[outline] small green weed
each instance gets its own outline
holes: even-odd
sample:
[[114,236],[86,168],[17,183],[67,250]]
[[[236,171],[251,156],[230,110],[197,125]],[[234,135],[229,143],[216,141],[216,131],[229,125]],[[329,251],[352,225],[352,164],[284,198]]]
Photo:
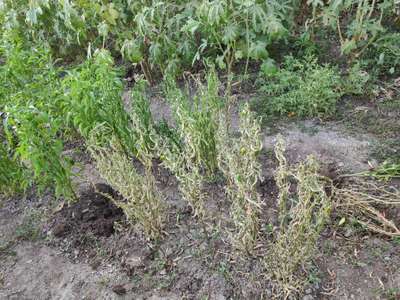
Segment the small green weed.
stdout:
[[39,211],[31,210],[26,210],[26,211],[23,218],[21,223],[19,224],[15,230],[15,238],[18,240],[26,240],[33,241],[37,240],[40,236],[41,234],[40,222],[42,217],[42,215]]
[[260,91],[265,102],[266,114],[273,114],[305,117],[320,116],[330,116],[334,114],[336,110],[336,103],[341,96],[340,89],[340,77],[337,69],[328,65],[318,65],[316,58],[308,57],[302,61],[291,56],[287,56],[281,69],[273,75],[265,74],[260,81],[262,85]]

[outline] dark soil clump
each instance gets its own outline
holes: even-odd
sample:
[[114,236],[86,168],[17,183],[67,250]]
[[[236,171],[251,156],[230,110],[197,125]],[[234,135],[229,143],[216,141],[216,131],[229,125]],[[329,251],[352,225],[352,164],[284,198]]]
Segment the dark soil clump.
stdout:
[[94,187],[92,187],[84,191],[80,194],[79,201],[69,206],[66,206],[54,215],[54,224],[52,227],[52,232],[55,237],[62,237],[68,235],[73,232],[75,236],[77,233],[84,234],[91,233],[95,236],[101,236],[108,237],[114,233],[114,221],[123,221],[124,215],[122,209],[118,208],[108,197],[116,199],[120,196],[109,186],[105,184],[98,184]]

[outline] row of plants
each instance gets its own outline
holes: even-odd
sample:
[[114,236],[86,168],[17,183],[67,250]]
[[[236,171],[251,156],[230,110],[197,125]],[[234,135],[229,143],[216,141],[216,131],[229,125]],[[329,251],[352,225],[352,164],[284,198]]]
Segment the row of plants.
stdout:
[[[242,74],[250,71],[251,61],[259,61],[260,71],[257,82],[265,113],[305,117],[334,115],[338,101],[343,95],[363,94],[371,75],[362,70],[367,66],[376,65],[376,73],[385,72],[396,76],[399,61],[397,35],[399,9],[390,1],[285,1],[231,0],[161,2],[148,0],[120,2],[88,1],[0,1],[0,19],[2,42],[0,55],[0,111],[2,119],[0,153],[0,192],[10,194],[23,191],[32,186],[42,191],[48,187],[54,188],[56,195],[70,201],[78,200],[72,181],[74,163],[66,152],[66,144],[78,134],[84,141],[100,173],[109,184],[120,193],[123,199],[109,199],[123,209],[129,223],[139,227],[149,239],[157,240],[163,237],[168,211],[164,196],[158,189],[153,170],[153,163],[158,160],[177,177],[181,195],[191,208],[195,217],[201,220],[208,218],[206,183],[220,176],[224,179],[232,226],[229,231],[233,246],[250,254],[262,237],[260,229],[266,224],[260,214],[265,204],[256,189],[262,178],[258,156],[262,148],[260,120],[247,105],[241,108],[239,129],[236,135],[231,132],[230,109],[233,105],[234,68],[243,63]],[[369,187],[334,189],[328,179],[319,175],[318,163],[311,158],[296,166],[289,166],[285,158],[284,141],[279,141],[274,152],[279,163],[274,175],[279,190],[278,204],[279,223],[267,248],[271,254],[262,260],[269,276],[277,285],[279,292],[286,295],[301,291],[304,284],[301,267],[312,258],[321,232],[329,221],[331,211],[338,202],[346,216],[357,215],[367,228],[389,235],[398,235],[400,230],[371,206],[378,203],[387,205],[398,204],[398,193]],[[145,85],[155,83],[159,73],[164,76],[163,95],[172,108],[174,126],[153,120]],[[341,51],[351,62],[344,72],[333,64],[320,64],[318,45],[322,30],[322,24],[326,31],[338,35]],[[141,68],[146,81],[139,79],[132,90],[130,105],[125,108],[121,98],[124,88],[122,68],[116,67],[115,58],[121,57]],[[196,64],[208,69],[205,81],[192,76],[193,89],[179,88],[174,78],[185,70],[192,70]],[[299,59],[291,55],[272,56],[269,52],[277,44],[289,44],[294,40],[312,54]],[[216,69],[226,71],[227,79],[223,85],[219,82]],[[143,166],[142,170],[135,168],[131,160],[136,160]],[[78,56],[79,65],[66,65]],[[398,174],[398,168],[390,169],[390,173]]]
[[249,60],[264,63],[267,68],[274,56],[269,53],[279,44],[286,45],[296,44],[312,49],[324,48],[330,41],[325,36],[334,36],[340,47],[340,52],[350,60],[363,59],[366,65],[375,66],[375,70],[397,74],[400,62],[399,49],[399,9],[396,1],[390,0],[378,1],[366,1],[342,0],[325,2],[319,0],[311,1],[289,0],[285,1],[267,0],[202,0],[190,1],[186,0],[174,1],[149,0],[135,1],[60,1],[54,0],[18,1],[4,0],[0,6],[0,24],[4,31],[19,39],[47,44],[55,57],[62,57],[65,61],[84,60],[87,49],[108,48],[116,58],[122,55],[126,61],[140,66],[149,83],[153,83],[157,74],[170,75],[180,75],[182,71],[192,69],[194,65],[206,65],[211,62],[221,69],[225,69],[230,74],[233,66],[239,62],[244,62],[244,73],[248,72]]

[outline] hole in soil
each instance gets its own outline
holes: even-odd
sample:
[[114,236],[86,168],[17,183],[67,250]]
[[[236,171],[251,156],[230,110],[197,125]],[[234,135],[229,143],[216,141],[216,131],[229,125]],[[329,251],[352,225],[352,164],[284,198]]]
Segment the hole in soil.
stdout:
[[79,234],[91,233],[96,236],[103,236],[108,237],[114,233],[114,222],[123,220],[124,216],[122,209],[118,208],[105,194],[115,199],[119,198],[118,193],[109,186],[105,184],[96,184],[96,187],[91,187],[84,191],[80,194],[79,201],[67,207],[65,207],[57,213],[54,218],[54,225],[52,229],[54,236],[61,237],[70,234],[70,233]]

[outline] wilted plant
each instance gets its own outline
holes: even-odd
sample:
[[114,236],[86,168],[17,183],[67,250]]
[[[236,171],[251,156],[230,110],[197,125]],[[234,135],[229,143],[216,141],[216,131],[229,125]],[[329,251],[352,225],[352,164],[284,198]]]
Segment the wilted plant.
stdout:
[[[301,274],[301,268],[311,260],[316,249],[316,245],[321,232],[329,219],[332,206],[331,198],[327,193],[325,189],[327,183],[330,183],[326,179],[318,174],[319,166],[314,158],[311,156],[286,175],[291,177],[291,184],[296,184],[296,195],[287,193],[287,181],[280,179],[287,170],[285,166],[280,166],[281,170],[286,170],[283,172],[278,169],[277,176],[278,187],[284,189],[281,195],[287,197],[287,204],[279,203],[279,207],[285,205],[285,208],[279,210],[281,223],[276,239],[269,249],[269,254],[266,258],[266,262],[269,274],[276,283],[277,289],[280,294],[286,297],[291,294],[300,292],[304,285],[304,278]],[[281,141],[275,151],[279,157],[283,157]],[[280,162],[286,163],[278,158]]]
[[165,166],[174,173],[179,183],[179,189],[183,197],[189,204],[193,210],[194,215],[202,218],[206,216],[204,205],[205,194],[203,188],[205,177],[199,165],[194,160],[193,153],[191,150],[190,146],[184,144],[181,150],[176,145],[172,145],[164,144],[161,150],[161,157],[164,166]]
[[400,236],[400,230],[398,227],[400,224],[397,224],[387,216],[382,211],[386,209],[400,206],[400,192],[392,187],[378,185],[373,182],[361,182],[355,182],[345,187],[339,187],[334,190],[334,194],[337,200],[336,206],[337,210],[346,216],[354,218],[367,229],[377,233],[392,237],[395,236]]
[[112,200],[117,206],[122,208],[129,222],[133,224],[138,223],[144,231],[145,235],[152,239],[156,239],[160,237],[165,220],[164,207],[162,196],[156,187],[156,181],[151,171],[150,163],[152,158],[151,154],[144,151],[141,152],[141,160],[145,166],[145,173],[143,177],[137,172],[119,144],[117,139],[113,137],[109,142],[109,146],[97,145],[97,135],[105,133],[101,129],[92,132],[90,140],[88,144],[88,148],[95,161],[96,167],[103,178],[116,190],[121,194],[124,200]]
[[262,204],[261,198],[256,189],[257,182],[261,179],[261,166],[258,160],[258,155],[262,148],[260,122],[250,110],[247,104],[240,113],[240,137],[236,138],[230,137],[226,130],[225,121],[225,116],[221,115],[221,123],[219,127],[218,152],[218,158],[219,166],[227,180],[226,192],[231,202],[231,210],[230,212],[236,228],[234,239],[237,246],[249,252],[253,249],[259,232],[259,215]]
[[135,144],[135,151],[137,156],[140,157],[142,152],[150,153],[153,152],[155,145],[156,128],[150,108],[150,102],[145,93],[146,82],[142,80],[137,82],[132,90],[132,105],[130,115],[130,125],[131,131],[134,136]]
[[219,110],[218,95],[218,82],[215,73],[211,72],[208,78],[207,87],[200,86],[192,102],[188,95],[184,94],[176,85],[174,81],[170,79],[167,83],[166,90],[167,97],[173,108],[178,132],[181,144],[164,142],[160,155],[165,166],[171,170],[178,178],[180,185],[180,189],[184,197],[194,209],[194,214],[203,217],[205,213],[204,208],[204,199],[203,182],[207,176],[212,176],[217,168],[217,151],[216,147],[217,115]]
[[277,142],[275,146],[275,156],[279,163],[275,171],[275,181],[279,191],[278,198],[279,218],[281,227],[285,225],[285,220],[287,216],[288,203],[290,194],[290,185],[289,181],[290,171],[285,155],[285,142],[280,134],[277,139]]

